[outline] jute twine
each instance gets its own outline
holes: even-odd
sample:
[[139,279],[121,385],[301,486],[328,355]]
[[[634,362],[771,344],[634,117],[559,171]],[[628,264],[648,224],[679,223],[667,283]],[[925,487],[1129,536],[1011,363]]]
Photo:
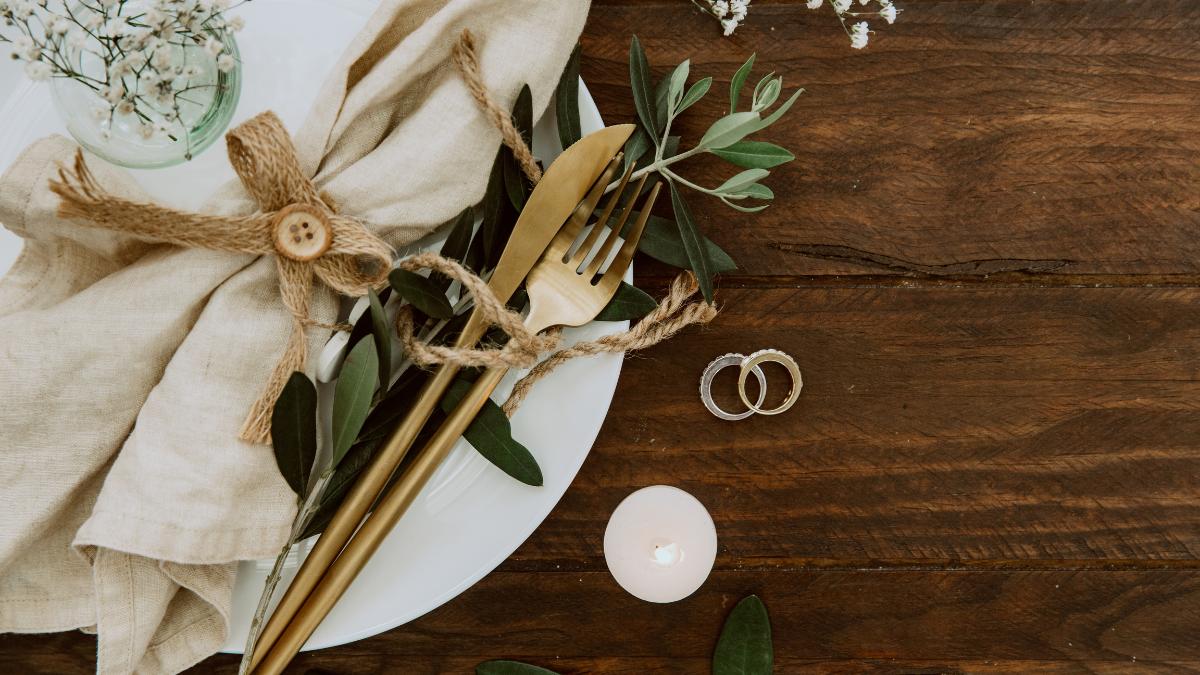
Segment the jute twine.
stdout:
[[[61,198],[59,217],[81,219],[93,226],[123,232],[143,239],[185,247],[259,255],[279,254],[274,238],[277,215],[288,207],[301,206],[322,215],[332,234],[332,245],[313,260],[300,260],[284,255],[275,255],[282,300],[292,316],[292,328],[285,349],[243,424],[239,437],[250,442],[269,442],[272,408],[291,373],[307,370],[307,330],[310,326],[339,329],[343,326],[326,324],[311,319],[310,304],[314,275],[333,290],[355,298],[384,283],[391,266],[394,250],[359,221],[336,213],[332,200],[322,195],[300,168],[292,140],[275,114],[268,110],[227,133],[229,159],[242,183],[261,209],[251,216],[223,216],[185,212],[111,195],[96,181],[79,150],[71,167],[61,167],[50,188]],[[698,287],[689,272],[679,276],[658,308],[629,331],[559,350],[538,364],[539,356],[559,346],[558,332],[537,336],[525,329],[520,316],[504,307],[481,279],[457,263],[433,254],[422,254],[399,264],[409,270],[431,269],[461,282],[473,295],[478,312],[512,337],[502,349],[454,349],[420,343],[414,338],[411,311],[400,312],[398,331],[412,360],[423,367],[449,362],[465,366],[536,367],[518,382],[504,409],[511,415],[535,382],[567,360],[580,356],[642,349],[663,341],[688,325],[707,323],[717,315],[714,305],[688,302]],[[527,177],[536,184],[542,177],[541,169],[508,113],[493,100],[482,79],[473,36],[465,30],[451,54],[473,97],[497,128]]]
[[275,114],[266,111],[227,133],[228,157],[243,185],[261,208],[256,214],[240,217],[190,213],[114,196],[100,187],[79,151],[71,168],[61,167],[50,188],[62,199],[58,212],[61,218],[79,218],[94,226],[130,234],[147,240],[187,247],[262,255],[277,254],[274,238],[275,213],[295,204],[324,215],[332,233],[332,245],[315,260],[303,261],[275,255],[281,296],[292,317],[292,329],[283,353],[244,422],[239,437],[250,442],[263,443],[269,441],[271,413],[275,402],[292,372],[305,370],[308,350],[306,332],[309,326],[332,327],[313,320],[309,314],[314,275],[336,292],[359,297],[386,280],[394,250],[359,221],[336,213],[300,168],[292,140]]
[[[477,309],[487,322],[498,327],[510,336],[509,341],[500,349],[457,349],[423,343],[415,338],[412,311],[406,306],[397,316],[397,330],[409,357],[417,364],[423,366],[451,363],[464,367],[534,368],[517,382],[503,407],[506,414],[513,414],[536,382],[570,359],[604,353],[619,353],[645,349],[668,339],[687,326],[709,323],[719,312],[714,305],[703,302],[689,302],[699,289],[691,272],[681,273],[672,283],[668,294],[655,309],[629,330],[557,350],[544,360],[539,359],[543,353],[558,348],[561,342],[559,331],[536,336],[523,325],[522,317],[498,300],[484,281],[457,262],[427,252],[399,263],[401,268],[414,272],[428,269],[460,282],[473,296]],[[500,131],[504,144],[512,150],[527,177],[535,184],[541,179],[541,172],[528,145],[514,125],[509,114],[493,100],[482,80],[472,34],[464,30],[454,49],[454,59],[474,98]]]

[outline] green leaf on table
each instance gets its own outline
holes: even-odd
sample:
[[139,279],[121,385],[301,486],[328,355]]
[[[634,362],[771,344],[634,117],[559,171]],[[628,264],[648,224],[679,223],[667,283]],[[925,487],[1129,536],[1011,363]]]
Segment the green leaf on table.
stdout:
[[472,209],[468,207],[461,212],[452,225],[446,240],[439,253],[444,257],[463,262],[468,251],[474,230],[475,219]]
[[[505,186],[511,205],[518,212],[523,208],[528,195],[532,188],[530,183],[513,154],[507,147],[503,147],[501,151],[505,158],[504,167],[504,176]],[[532,147],[533,112],[531,91],[528,85],[524,85],[518,95],[512,111],[512,119],[517,129],[521,134],[527,146]]]
[[369,312],[371,316],[373,338],[375,343],[379,362],[379,386],[381,390],[386,390],[390,382],[392,358],[392,333],[382,301],[372,288],[368,291],[369,307]]
[[[474,226],[475,222],[473,211],[469,206],[457,217],[451,226],[446,240],[443,244],[440,253],[443,257],[454,260],[465,264],[475,230]],[[429,278],[443,293],[449,289],[452,283],[450,278],[437,273],[432,273]]]
[[773,670],[773,649],[770,622],[766,607],[756,595],[750,595],[739,602],[728,616],[721,633],[713,658],[712,675],[770,675]]
[[670,115],[670,85],[671,75],[669,74],[659,81],[655,89],[655,111],[658,130],[655,135],[657,140],[661,140],[661,135],[666,128],[667,122]]
[[613,298],[603,310],[596,316],[595,321],[623,321],[641,319],[658,307],[654,298],[642,290],[625,282],[622,282]]
[[476,667],[475,675],[559,675],[556,672],[521,662],[506,660],[494,660],[481,663]]
[[528,182],[519,164],[510,151],[506,148],[502,151],[504,158],[502,170],[505,190],[512,207],[519,211],[524,208]]
[[344,500],[346,494],[373,458],[384,438],[377,438],[369,441],[359,442],[354,445],[335,469],[321,496],[319,505],[298,540],[302,540],[322,533],[331,521]]
[[[373,335],[374,329],[374,325],[371,314],[368,306],[359,316],[356,320],[345,345],[351,346],[355,345],[360,340],[370,335]],[[380,301],[386,303],[392,292],[391,287],[386,287],[379,293]]]
[[762,80],[755,90],[752,105],[752,109],[760,111],[773,105],[778,98],[782,90],[782,77],[773,78],[774,72]]
[[652,141],[646,131],[640,124],[627,142],[624,151],[624,163],[622,167],[622,171],[626,170],[629,166],[642,158],[651,147]]
[[719,194],[736,194],[742,189],[768,176],[770,171],[763,169],[747,169],[730,178],[713,191]]
[[774,193],[770,188],[761,184],[755,183],[743,187],[737,191],[734,195],[726,195],[730,197],[745,198],[752,198],[764,200],[774,200]]
[[271,438],[277,466],[288,484],[299,497],[305,497],[317,450],[316,416],[317,408],[317,394],[315,386],[303,372],[293,372],[273,407],[271,422]]
[[401,269],[394,269],[389,276],[389,282],[394,291],[403,299],[428,316],[438,319],[448,319],[454,316],[453,309],[442,288],[428,278],[417,273]]
[[790,108],[804,91],[804,89],[798,89],[789,99],[782,104],[766,118],[761,120],[756,127],[751,133],[765,129],[779,120]]
[[736,112],[721,118],[714,122],[698,143],[699,147],[710,150],[725,148],[741,140],[746,136],[762,128],[762,121],[758,112]]
[[795,159],[794,155],[782,147],[768,142],[743,140],[722,148],[711,150],[711,153],[733,164],[746,168],[754,168],[769,169],[791,161]]
[[705,300],[710,303],[714,301],[714,293],[712,283],[713,272],[711,262],[708,258],[707,249],[703,244],[703,239],[697,229],[689,209],[674,181],[669,181],[673,208],[678,228],[687,256],[690,268],[695,275]]
[[478,238],[483,248],[483,266],[488,267],[493,259],[492,252],[500,242],[500,222],[502,218],[502,212],[507,203],[507,183],[505,179],[505,164],[511,161],[511,153],[506,146],[501,145],[495,157],[483,200],[480,205],[482,216]]
[[721,201],[731,208],[740,212],[751,214],[759,212],[770,206],[765,204],[752,207],[747,207],[739,205],[726,196],[720,196]]
[[582,138],[582,134],[578,100],[580,67],[581,45],[577,44],[566,65],[558,83],[555,96],[555,108],[559,139],[564,150]]
[[657,140],[661,133],[657,123],[657,115],[655,107],[655,94],[652,88],[652,82],[648,62],[638,37],[634,35],[631,41],[629,58],[630,78],[635,107],[642,124],[649,133],[651,140]]
[[361,443],[365,441],[385,436],[391,431],[393,426],[408,410],[415,401],[415,397],[428,376],[428,372],[415,367],[408,367],[370,412],[358,436],[356,443]]
[[[639,243],[639,251],[659,261],[680,269],[690,269],[689,259],[677,223],[659,216],[651,215]],[[728,254],[709,239],[703,237],[703,244],[707,252],[713,274],[737,269],[736,264]]]
[[705,77],[692,85],[683,97],[674,111],[677,116],[697,102],[706,95],[712,85],[713,77]]
[[668,116],[674,117],[685,93],[684,89],[690,70],[690,60],[686,60],[678,65],[669,78],[667,98],[668,106]]
[[736,71],[731,81],[730,88],[730,114],[737,112],[737,106],[741,92],[755,62],[756,54],[751,54],[747,61]]
[[379,360],[374,341],[365,339],[358,342],[349,353],[335,385],[333,411],[332,464],[335,468],[356,440],[368,415],[377,386],[379,367]]
[[[512,438],[509,419],[498,405],[489,399],[484,404],[475,419],[465,432],[464,437],[479,453],[504,472],[521,482],[533,486],[542,486],[544,481],[540,467],[530,451]],[[471,383],[464,380],[458,380],[453,383],[440,403],[442,410],[450,414],[471,388]]]

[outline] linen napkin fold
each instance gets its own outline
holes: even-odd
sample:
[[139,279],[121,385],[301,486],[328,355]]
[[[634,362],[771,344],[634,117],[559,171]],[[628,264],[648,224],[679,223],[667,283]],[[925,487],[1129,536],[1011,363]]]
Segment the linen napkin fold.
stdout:
[[[46,632],[79,629],[97,632],[99,673],[178,672],[217,651],[227,638],[236,561],[274,556],[287,538],[296,500],[278,473],[270,448],[237,440],[242,420],[286,343],[291,319],[279,296],[274,260],[160,245],[57,218],[58,200],[47,187],[59,164],[71,160],[76,144],[56,136],[33,144],[0,179],[0,222],[25,239],[24,252],[0,284],[0,505],[0,632]],[[395,246],[416,240],[482,197],[499,138],[455,72],[449,53],[463,28],[476,33],[485,84],[502,104],[511,104],[523,84],[531,85],[536,110],[543,110],[587,16],[587,0],[386,0],[342,56],[295,139],[301,165],[343,213],[359,218]],[[127,173],[89,158],[93,171],[109,192],[147,200]],[[249,214],[255,207],[240,185],[229,185],[209,201],[206,211]],[[319,289],[312,300],[313,319],[332,322],[337,308],[331,293]],[[310,355],[324,341],[317,330],[310,331]]]

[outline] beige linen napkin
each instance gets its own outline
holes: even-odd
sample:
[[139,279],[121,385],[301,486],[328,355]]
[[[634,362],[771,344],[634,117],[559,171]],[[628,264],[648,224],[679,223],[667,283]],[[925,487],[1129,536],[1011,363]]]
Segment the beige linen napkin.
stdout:
[[[291,320],[279,297],[273,260],[157,245],[56,218],[57,200],[46,187],[58,163],[71,159],[75,144],[53,137],[31,146],[0,180],[0,222],[26,239],[24,253],[0,284],[0,530],[0,632],[47,632],[80,628],[97,631],[99,672],[180,672],[221,647],[228,629],[235,561],[273,556],[286,539],[296,501],[277,471],[270,448],[238,441],[240,424],[285,345]],[[450,49],[465,27],[476,33],[486,85],[502,104],[511,104],[523,83],[531,85],[536,110],[543,110],[586,18],[587,0],[388,0],[342,57],[295,139],[302,165],[344,213],[361,218],[394,245],[411,242],[481,198],[500,136],[480,112],[450,61]],[[109,191],[144,198],[129,176],[92,158],[89,163]],[[233,184],[212,199],[209,211],[244,214],[254,207],[241,187]],[[316,292],[313,318],[331,322],[337,304],[327,291]],[[310,351],[323,342],[319,331],[311,331]]]

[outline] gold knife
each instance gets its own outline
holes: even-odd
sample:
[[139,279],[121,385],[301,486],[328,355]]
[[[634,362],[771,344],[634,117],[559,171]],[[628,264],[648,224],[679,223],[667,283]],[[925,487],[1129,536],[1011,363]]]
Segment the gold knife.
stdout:
[[[444,364],[424,386],[414,405],[357,481],[308,556],[264,627],[255,647],[250,669],[254,669],[278,639],[360,524],[430,417],[459,370],[454,364]],[[533,191],[520,215],[488,285],[499,300],[507,302],[614,155],[622,148],[635,129],[633,124],[608,127],[588,135],[563,152],[551,165]],[[455,344],[456,348],[472,347],[481,339],[487,328],[478,312],[473,312]]]

